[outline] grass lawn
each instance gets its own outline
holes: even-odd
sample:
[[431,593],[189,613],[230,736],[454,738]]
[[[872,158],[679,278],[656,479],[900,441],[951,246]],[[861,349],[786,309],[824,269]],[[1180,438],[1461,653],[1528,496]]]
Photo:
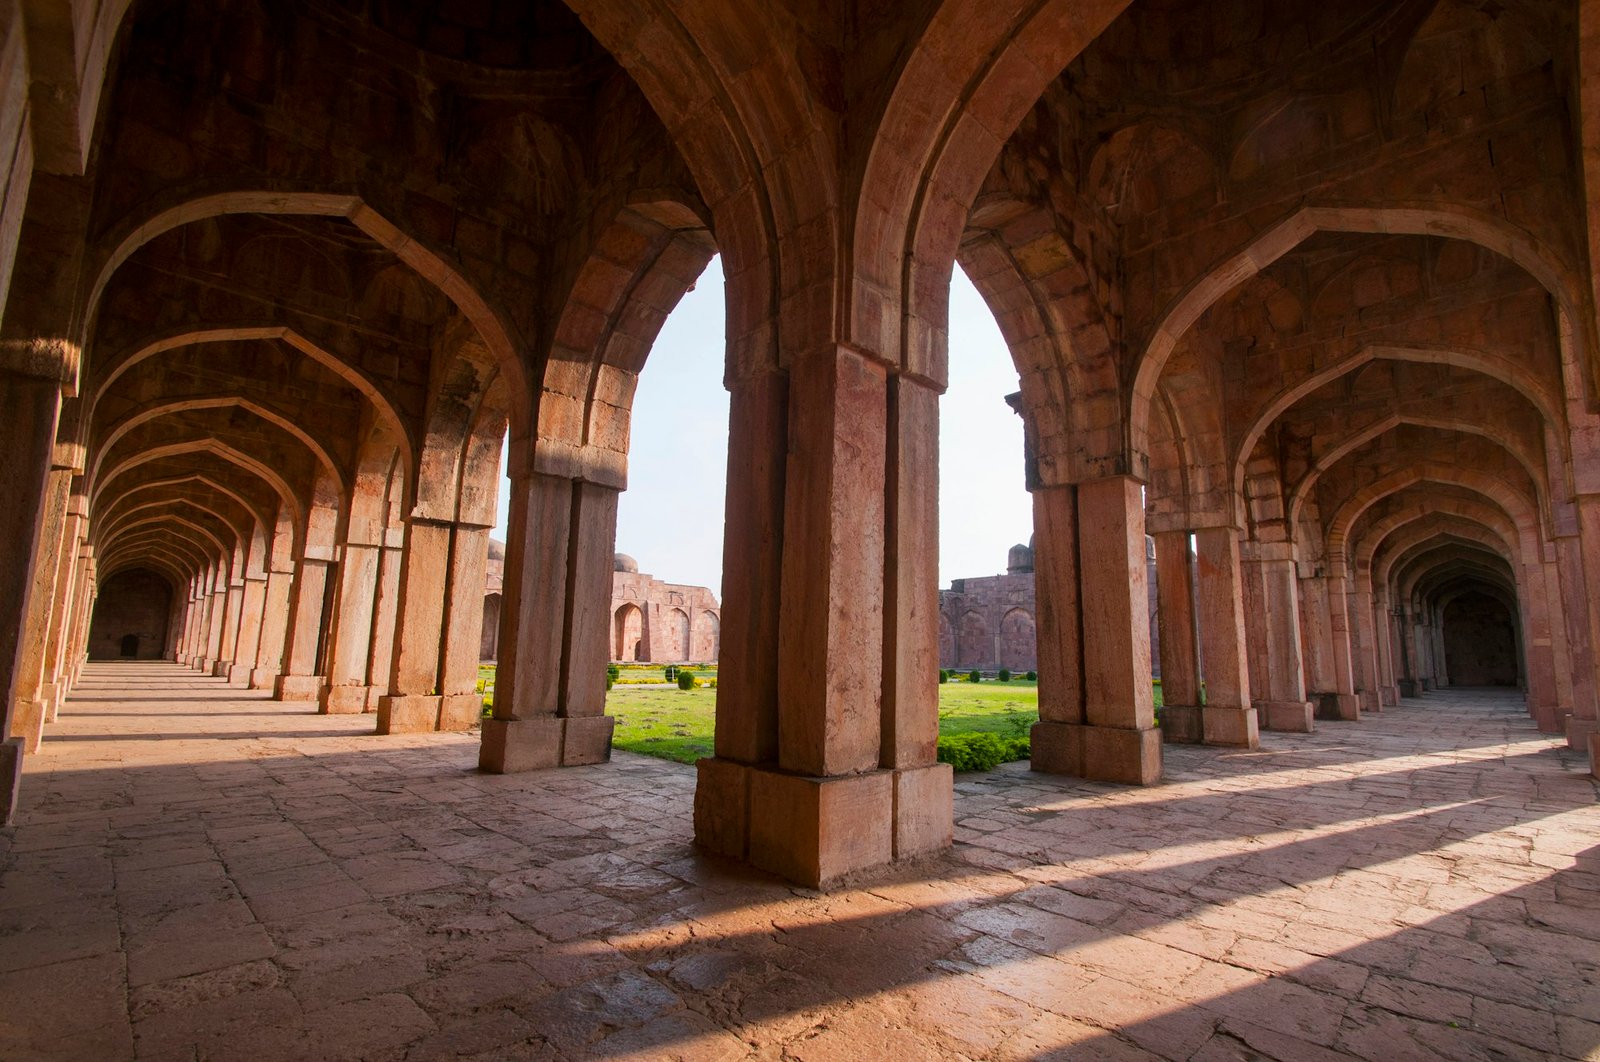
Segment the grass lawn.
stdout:
[[[640,689],[617,686],[608,693],[606,711],[617,720],[613,743],[618,748],[687,763],[712,755],[715,690]],[[1024,736],[1037,717],[1037,684],[1016,681],[1009,683],[990,682],[981,684],[953,683],[940,686],[940,735],[986,731],[1005,737]]]
[[[706,688],[684,691],[673,688],[644,688],[619,685],[607,693],[606,712],[616,719],[614,745],[618,748],[688,764],[712,755],[716,689]],[[977,684],[954,682],[940,685],[940,736],[985,732],[1004,738],[1025,737],[1038,716],[1037,683],[1014,680],[1007,682],[990,681]],[[479,674],[493,683],[493,669],[486,667]],[[1153,691],[1159,707],[1161,690],[1158,683]]]

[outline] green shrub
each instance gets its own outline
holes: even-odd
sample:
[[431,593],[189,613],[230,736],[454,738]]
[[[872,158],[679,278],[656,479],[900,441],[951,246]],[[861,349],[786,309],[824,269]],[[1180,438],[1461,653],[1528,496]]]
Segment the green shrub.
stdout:
[[939,737],[937,745],[937,757],[940,762],[948,763],[958,772],[992,770],[1001,763],[1027,758],[1031,752],[1028,737],[1005,738],[990,732],[969,732],[960,734]]
[[1030,670],[1025,675],[1027,681],[1037,681],[1038,676],[1036,671]]
[[676,680],[679,669],[674,665],[669,665],[664,668],[663,672],[666,681],[671,682]]
[[678,668],[676,671],[676,681],[677,685],[680,690],[691,690],[697,687],[698,683],[693,672],[686,668]]
[[940,684],[944,684],[948,683],[950,675],[948,670],[942,669],[939,672],[939,676],[938,680]]
[[1011,671],[1007,668],[1001,668],[998,672],[998,680],[1002,682],[1009,682],[1012,677]]
[[969,672],[967,679],[968,683],[979,683],[981,680],[981,676],[978,670],[974,669]]
[[607,675],[610,680],[614,682],[621,676],[621,669],[615,664],[610,664],[607,668]]

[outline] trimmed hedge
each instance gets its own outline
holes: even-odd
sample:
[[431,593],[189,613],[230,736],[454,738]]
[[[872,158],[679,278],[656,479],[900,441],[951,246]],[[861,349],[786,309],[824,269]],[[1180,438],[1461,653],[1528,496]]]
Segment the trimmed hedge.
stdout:
[[937,758],[939,762],[949,763],[956,772],[990,771],[1001,763],[1028,758],[1030,754],[1030,746],[1028,737],[1004,737],[988,732],[973,732],[939,737],[937,744]]

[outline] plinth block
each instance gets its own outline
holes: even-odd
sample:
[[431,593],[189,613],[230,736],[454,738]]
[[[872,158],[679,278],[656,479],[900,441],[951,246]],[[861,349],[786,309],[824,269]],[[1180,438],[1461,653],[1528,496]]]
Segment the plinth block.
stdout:
[[46,705],[39,700],[17,700],[14,704],[9,737],[21,740],[23,749],[28,753],[37,753],[41,746],[44,726]]
[[251,670],[249,674],[249,689],[275,689],[276,680],[278,676],[277,672],[271,669],[258,667]]
[[710,853],[742,861],[748,857],[750,787],[750,766],[733,761],[712,757],[696,761],[697,779],[694,797],[694,835],[696,844]]
[[368,694],[368,686],[342,685],[340,686],[323,686],[319,692],[319,710],[321,714],[360,714],[365,711]]
[[377,734],[390,734],[431,732],[436,730],[443,698],[436,695],[408,695],[392,696],[386,695],[380,699],[376,729]]
[[560,766],[564,721],[554,715],[514,720],[486,719],[483,723],[479,768],[486,772],[502,774],[517,773]]
[[894,770],[893,858],[898,861],[935,853],[949,847],[953,841],[953,769],[950,764],[938,763],[925,767]]
[[1031,733],[1031,768],[1036,771],[1071,775],[1092,780],[1141,785],[1154,784],[1160,780],[1162,771],[1161,736],[1158,728],[1136,729],[1049,722],[1041,722],[1033,727]]
[[483,695],[476,693],[446,695],[440,698],[441,703],[437,720],[437,730],[458,732],[470,729],[482,720],[483,704]]
[[1590,739],[1595,733],[1600,732],[1600,723],[1593,719],[1583,719],[1574,715],[1566,717],[1565,726],[1567,740],[1569,747],[1581,751],[1590,748]]
[[227,678],[233,665],[232,661],[222,660],[215,660],[210,671],[213,677],[220,677]]
[[588,765],[609,762],[615,721],[610,715],[574,716],[566,718],[561,748],[561,765],[566,766]]
[[1164,706],[1158,709],[1160,734],[1164,743],[1187,744],[1200,744],[1204,738],[1202,711],[1201,707],[1180,705]]
[[1314,720],[1312,704],[1308,701],[1256,701],[1254,707],[1263,730],[1309,733],[1314,731]]
[[751,768],[750,799],[749,862],[760,868],[815,888],[826,888],[848,874],[893,861],[893,771],[879,771],[858,775],[823,778],[784,774],[768,768]]
[[1201,709],[1203,716],[1203,740],[1206,745],[1255,749],[1259,747],[1259,733],[1256,710],[1252,707],[1215,707],[1207,706]]
[[229,685],[247,685],[252,672],[251,668],[247,665],[235,663],[229,666],[225,677]]
[[323,676],[305,676],[279,675],[274,681],[274,699],[281,701],[316,701],[323,682]]
[[0,741],[0,826],[11,826],[19,795],[24,753],[22,738],[8,738]]

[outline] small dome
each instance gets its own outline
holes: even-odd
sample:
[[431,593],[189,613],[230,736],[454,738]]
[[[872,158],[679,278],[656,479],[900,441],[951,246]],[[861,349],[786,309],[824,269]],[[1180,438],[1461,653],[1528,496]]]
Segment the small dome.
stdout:
[[1007,567],[1008,573],[1028,573],[1034,570],[1033,552],[1030,547],[1019,543],[1009,549]]
[[614,572],[635,573],[639,572],[638,562],[630,556],[622,553],[616,553],[614,556]]
[[490,537],[488,545],[488,559],[495,561],[504,561],[506,554],[506,544],[499,540]]

